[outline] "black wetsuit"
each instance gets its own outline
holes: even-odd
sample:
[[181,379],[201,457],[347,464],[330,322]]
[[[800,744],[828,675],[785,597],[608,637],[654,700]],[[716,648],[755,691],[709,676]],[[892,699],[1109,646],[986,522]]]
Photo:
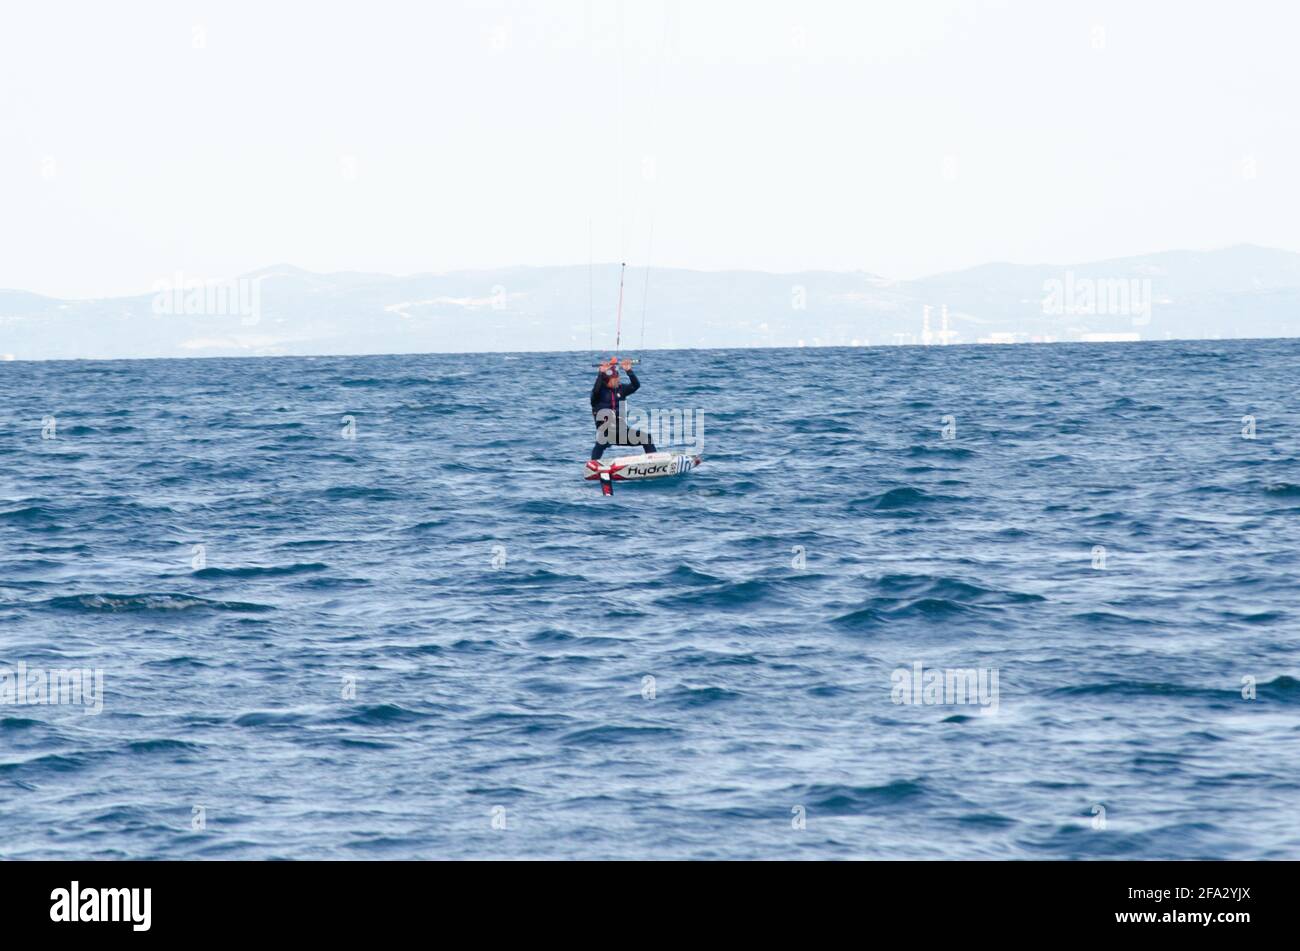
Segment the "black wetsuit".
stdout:
[[[592,389],[590,399],[594,422],[598,430],[598,437],[591,454],[591,459],[599,460],[608,446],[612,444],[625,445],[642,445],[645,452],[656,452],[655,447],[649,436],[638,429],[629,429],[623,432],[623,401],[639,389],[639,381],[632,369],[627,369],[630,383],[622,383],[614,390],[606,385],[606,376],[603,370],[599,372]],[[604,419],[617,419],[614,439],[606,443],[599,438],[599,431],[602,426],[601,410],[605,411]],[[620,441],[617,434],[622,432],[624,439]]]

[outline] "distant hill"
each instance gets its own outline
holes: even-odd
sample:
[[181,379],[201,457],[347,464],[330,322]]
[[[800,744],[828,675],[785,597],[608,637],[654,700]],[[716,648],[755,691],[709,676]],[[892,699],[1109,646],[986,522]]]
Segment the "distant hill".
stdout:
[[[774,273],[667,269],[627,269],[622,349],[665,348],[860,345],[1058,340],[1300,336],[1300,254],[1241,244],[1215,251],[1176,251],[1075,265],[991,264],[899,283],[864,272]],[[227,285],[162,290],[131,297],[66,302],[16,290],[0,290],[0,354],[7,359],[89,358],[612,349],[619,268],[612,263],[593,266],[525,267],[402,276],[348,272],[320,275],[285,264],[264,268]]]

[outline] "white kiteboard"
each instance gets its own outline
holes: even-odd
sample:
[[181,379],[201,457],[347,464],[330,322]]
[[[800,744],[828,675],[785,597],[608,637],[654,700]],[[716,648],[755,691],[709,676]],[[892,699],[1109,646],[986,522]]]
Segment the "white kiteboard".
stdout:
[[589,460],[584,467],[584,478],[588,480],[600,480],[604,494],[612,494],[612,482],[632,481],[665,478],[682,475],[702,464],[702,457],[698,454],[681,451],[658,451],[653,453],[639,453],[601,460]]

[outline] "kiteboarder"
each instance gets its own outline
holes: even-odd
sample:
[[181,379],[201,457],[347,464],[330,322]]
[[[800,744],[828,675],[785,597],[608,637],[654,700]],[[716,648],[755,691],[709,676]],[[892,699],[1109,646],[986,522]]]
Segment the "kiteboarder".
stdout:
[[654,453],[656,449],[649,436],[641,429],[626,429],[623,401],[639,389],[640,383],[632,367],[632,360],[624,359],[621,363],[623,370],[627,372],[630,383],[621,383],[618,371],[620,364],[617,357],[611,356],[605,363],[601,364],[591,392],[590,403],[597,430],[596,441],[591,453],[591,460],[600,460],[608,445],[640,445],[645,453]]

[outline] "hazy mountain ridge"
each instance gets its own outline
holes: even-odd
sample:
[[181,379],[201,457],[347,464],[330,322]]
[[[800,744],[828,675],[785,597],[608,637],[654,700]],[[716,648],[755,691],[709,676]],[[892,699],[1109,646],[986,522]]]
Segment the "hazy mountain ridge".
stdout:
[[[893,281],[865,272],[707,272],[678,269],[626,270],[622,348],[797,346],[1042,340],[1300,336],[1300,254],[1245,244],[1213,251],[1174,251],[1074,265],[989,264],[910,281]],[[19,359],[564,350],[613,349],[619,270],[617,264],[505,268],[396,276],[358,272],[318,274],[284,263],[257,270],[217,292],[181,287],[172,293],[69,302],[17,290],[0,290],[0,355]]]

